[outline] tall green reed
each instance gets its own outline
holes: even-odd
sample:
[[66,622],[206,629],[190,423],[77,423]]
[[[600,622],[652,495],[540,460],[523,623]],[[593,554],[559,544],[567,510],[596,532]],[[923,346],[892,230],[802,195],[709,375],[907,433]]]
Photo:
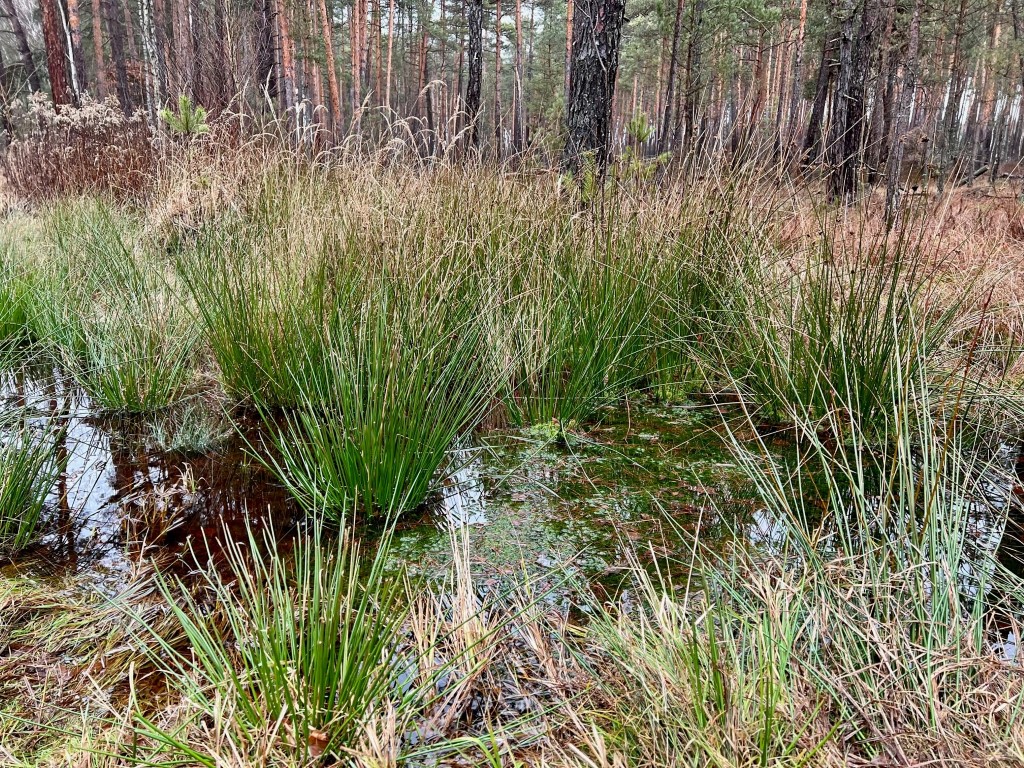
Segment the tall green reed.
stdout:
[[340,515],[358,499],[369,514],[390,514],[409,510],[421,504],[440,477],[454,443],[478,426],[493,398],[495,389],[481,344],[479,313],[486,310],[471,287],[455,281],[439,290],[426,279],[421,282],[384,275],[367,279],[341,299],[315,356],[291,371],[299,405],[280,414],[262,410],[274,444],[267,462],[304,506]]
[[63,468],[63,462],[59,459],[56,449],[63,438],[63,429],[54,424],[33,425],[27,411],[5,415],[0,426],[0,557],[12,556],[35,540],[46,500]]
[[24,258],[18,255],[13,244],[9,242],[5,242],[0,245],[0,346],[8,349],[19,346],[30,340],[29,330],[33,307],[32,301],[34,272]]
[[576,244],[571,230],[551,253],[526,254],[513,264],[501,290],[505,298],[492,320],[491,342],[498,364],[510,371],[504,401],[514,424],[532,424],[556,421],[564,425],[588,419],[601,407],[617,400],[651,374],[653,273],[654,259],[633,249],[627,236],[608,234],[604,240],[599,233],[591,246]]
[[293,373],[319,354],[316,350],[323,332],[333,291],[324,253],[305,252],[296,257],[286,251],[274,252],[259,241],[270,232],[256,221],[249,230],[203,233],[195,244],[178,256],[178,273],[191,294],[219,372],[220,382],[229,396],[266,406],[294,405],[299,398],[294,386]]
[[[223,570],[213,563],[200,574],[200,589],[194,592],[170,577],[157,575],[157,585],[171,612],[170,630],[157,626],[125,605],[136,626],[135,636],[184,702],[184,721],[165,726],[137,711],[137,730],[154,745],[131,759],[138,761],[172,756],[200,765],[218,766],[216,755],[199,745],[211,743],[245,761],[271,755],[305,764],[343,759],[354,744],[365,719],[385,703],[402,698],[395,688],[400,668],[393,662],[408,607],[402,599],[402,580],[384,572],[389,543],[387,535],[368,559],[346,527],[335,537],[323,531],[321,519],[314,515],[289,552],[268,529],[261,534],[250,527],[245,540],[225,542]],[[189,739],[197,727],[215,733],[214,739]]]
[[128,217],[101,204],[85,202],[58,208],[52,216],[52,236],[56,252],[36,295],[38,304],[37,334],[56,352],[57,357],[100,409],[133,413],[151,412],[172,404],[185,395],[194,375],[198,333],[189,313],[168,275],[168,265],[153,251],[155,244],[144,240]]
[[947,301],[941,310],[926,314],[931,285],[929,262],[913,229],[907,224],[893,236],[860,234],[847,253],[841,252],[836,232],[824,232],[816,252],[807,257],[784,254],[766,263],[749,263],[741,269],[743,290],[731,289],[713,323],[721,332],[710,336],[704,348],[713,365],[725,370],[743,394],[759,406],[763,419],[779,421],[797,404],[806,408],[810,416],[822,417],[839,407],[864,425],[881,423],[894,400],[894,370],[901,369],[913,379],[925,368],[932,374],[942,373],[933,360],[951,332],[966,291]]

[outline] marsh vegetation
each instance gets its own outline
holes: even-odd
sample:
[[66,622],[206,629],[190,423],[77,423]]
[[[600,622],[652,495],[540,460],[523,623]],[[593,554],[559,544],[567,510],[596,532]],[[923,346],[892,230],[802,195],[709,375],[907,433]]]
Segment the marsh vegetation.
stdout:
[[876,197],[844,210],[814,203],[815,195],[742,168],[654,185],[625,174],[590,190],[550,174],[442,167],[420,170],[262,152],[222,159],[188,150],[167,159],[144,202],[71,197],[6,216],[0,270],[4,416],[0,429],[0,759],[16,765],[549,765],[553,766],[1021,764],[1024,760],[1024,677],[1017,648],[1024,611],[1017,462],[1023,424],[1020,205],[957,194],[885,223]]

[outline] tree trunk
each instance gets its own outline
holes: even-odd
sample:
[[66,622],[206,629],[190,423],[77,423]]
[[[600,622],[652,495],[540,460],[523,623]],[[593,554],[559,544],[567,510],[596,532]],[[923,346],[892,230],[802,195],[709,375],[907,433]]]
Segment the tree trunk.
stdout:
[[687,52],[684,101],[685,133],[686,148],[688,152],[699,149],[697,138],[697,119],[703,91],[702,83],[701,62],[703,31],[703,13],[706,0],[696,0],[692,7],[691,26]]
[[382,78],[382,69],[381,11],[380,0],[374,0],[373,7],[372,27],[373,31],[372,35],[375,49],[374,90],[378,104],[383,97]]
[[468,71],[465,102],[465,111],[469,122],[469,145],[475,149],[479,147],[479,121],[481,106],[482,83],[483,13],[483,0],[467,0],[466,7],[468,30]]
[[495,47],[495,82],[494,105],[494,126],[496,143],[495,145],[496,157],[500,161],[503,155],[502,118],[501,113],[501,66],[502,44],[502,24],[503,16],[501,6],[501,0],[496,0],[496,9],[495,30],[496,34]]
[[172,0],[174,4],[172,15],[172,30],[175,40],[175,71],[178,95],[182,94],[194,97],[194,91],[192,34],[190,21],[189,0]]
[[943,190],[953,157],[959,143],[960,117],[960,109],[963,98],[965,85],[964,71],[964,43],[968,6],[967,0],[960,0],[959,9],[954,30],[953,53],[950,70],[949,98],[946,104],[937,182],[940,194]]
[[361,5],[360,0],[353,0],[350,15],[351,82],[351,93],[352,111],[353,117],[357,114],[361,104],[361,97],[360,56],[361,52],[360,31],[360,9]]
[[229,48],[230,32],[227,17],[226,0],[213,0],[214,6],[214,26],[215,38],[212,42],[214,47],[215,65],[215,70],[212,74],[217,87],[216,110],[221,111],[227,108],[237,91]]
[[103,48],[102,23],[103,18],[101,0],[91,0],[92,22],[93,51],[96,74],[96,91],[95,96],[99,99],[104,99],[109,91]]
[[[281,71],[280,86],[283,112],[288,113],[295,105],[296,84],[290,25],[286,0],[276,0],[277,7],[278,32],[281,63]],[[286,119],[291,120],[290,116]]]
[[76,95],[79,99],[88,87],[88,81],[82,45],[81,22],[79,0],[67,0],[67,21],[72,63],[74,68],[74,76],[73,80],[76,87]]
[[659,139],[659,152],[663,153],[670,150],[670,127],[672,123],[672,112],[675,101],[675,86],[682,18],[685,0],[677,0],[666,85],[663,119]]
[[111,57],[113,61],[116,75],[118,98],[122,109],[127,116],[133,112],[134,107],[128,75],[125,49],[124,32],[121,22],[121,15],[118,0],[103,0],[104,8],[111,48]]
[[154,0],[153,12],[154,16],[155,38],[159,100],[163,103],[168,100],[169,90],[167,67],[169,56],[167,32],[166,0]]
[[[841,147],[836,148],[841,152],[839,172],[832,190],[834,197],[848,200],[856,195],[859,185],[859,177],[864,145],[866,104],[865,94],[869,70],[874,50],[874,35],[877,17],[875,0],[865,0],[859,33],[852,43],[849,78],[846,90],[845,122]],[[840,82],[844,79],[840,73]],[[840,95],[837,88],[837,100]]]
[[436,156],[436,128],[434,116],[434,108],[432,95],[433,89],[430,78],[429,67],[429,48],[428,27],[424,20],[422,34],[422,85],[421,89],[423,93],[427,130],[427,155],[431,157]]
[[341,110],[341,99],[334,55],[332,27],[331,19],[328,13],[326,0],[318,0],[318,4],[327,71],[328,86],[331,103],[331,122],[333,131],[338,131],[342,125]]
[[848,116],[850,112],[850,95],[853,77],[853,32],[856,9],[853,0],[844,0],[840,13],[839,58],[838,77],[833,99],[833,111],[831,131],[826,152],[830,166],[829,175],[829,195],[836,200],[847,200],[854,193],[855,179],[849,175],[850,167],[846,157],[848,133],[852,130]]
[[806,43],[807,0],[801,0],[798,32],[792,78],[792,88],[787,130],[787,142],[791,148],[796,146],[797,137],[796,132],[799,119],[800,106],[803,95],[803,65]]
[[61,30],[59,0],[40,0],[43,36],[45,45],[47,68],[53,101],[58,110],[63,106],[73,103],[74,98],[68,77],[67,65],[64,49],[64,36]]
[[610,124],[618,62],[620,36],[624,20],[625,0],[577,0],[574,18],[574,28],[572,52],[572,75],[567,110],[567,138],[562,158],[562,169],[577,174],[591,156],[594,169],[599,175],[604,172],[609,158]]
[[885,216],[887,226],[892,226],[899,212],[901,200],[900,186],[907,128],[910,111],[916,90],[921,18],[921,0],[914,0],[912,15],[908,36],[907,50],[900,89],[899,102],[886,169],[886,193]]
[[515,81],[514,85],[513,136],[513,151],[518,154],[525,150],[525,107],[523,89],[524,74],[523,69],[523,40],[522,7],[521,0],[516,0],[515,5],[516,44],[515,52],[514,73]]
[[389,4],[388,23],[388,35],[387,58],[385,82],[385,105],[389,110],[391,107],[391,95],[392,73],[395,6],[396,0],[388,0]]
[[254,39],[255,53],[254,51],[256,79],[265,96],[266,100],[273,104],[273,100],[278,96],[278,87],[275,75],[275,56],[273,11],[272,0],[254,0],[253,7],[253,15],[255,20]]
[[575,0],[567,0],[566,23],[565,67],[564,70],[564,89],[563,94],[566,105],[568,103],[571,79],[572,59],[572,46],[574,22]]
[[824,117],[826,104],[834,71],[835,40],[830,32],[826,31],[823,42],[822,51],[816,85],[815,98],[813,102],[804,141],[804,164],[815,162],[822,153],[822,146],[824,134]]

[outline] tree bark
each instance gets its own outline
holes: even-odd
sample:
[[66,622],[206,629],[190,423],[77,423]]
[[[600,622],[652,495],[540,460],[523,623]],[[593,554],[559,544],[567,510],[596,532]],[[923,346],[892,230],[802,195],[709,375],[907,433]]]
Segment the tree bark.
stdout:
[[900,89],[899,102],[886,169],[886,190],[885,219],[888,227],[893,225],[900,210],[901,198],[900,186],[907,128],[910,111],[918,81],[918,63],[921,17],[921,0],[914,0],[913,8],[909,31],[906,57]]
[[125,48],[124,32],[121,22],[121,15],[118,0],[103,0],[104,14],[108,29],[108,36],[110,40],[111,55],[114,65],[119,103],[124,113],[129,116],[134,110],[134,106],[128,75]]
[[388,0],[389,4],[388,21],[388,35],[387,58],[385,82],[385,105],[389,110],[391,107],[391,94],[393,51],[394,26],[395,12],[395,0]]
[[787,130],[787,141],[790,147],[796,147],[797,134],[796,135],[803,92],[803,63],[805,54],[806,38],[807,0],[801,0],[798,32],[792,78],[792,88]]
[[172,15],[172,33],[175,39],[175,71],[176,89],[179,94],[194,96],[193,87],[193,79],[192,37],[190,19],[189,0],[172,0],[174,4]]
[[848,176],[849,166],[846,160],[847,134],[851,129],[848,117],[849,113],[851,82],[853,78],[853,29],[856,10],[853,0],[844,0],[840,13],[839,54],[838,78],[833,98],[832,123],[826,154],[829,162],[829,194],[834,199],[846,200],[853,192],[855,180]]
[[701,61],[703,34],[703,14],[706,0],[696,0],[692,7],[690,35],[687,50],[684,102],[683,106],[685,125],[681,122],[677,123],[677,133],[685,127],[685,139],[687,151],[698,149],[697,134],[697,119],[703,90],[702,85]]
[[361,44],[359,34],[361,20],[359,19],[361,5],[360,0],[353,0],[350,15],[351,88],[352,116],[357,114],[361,104],[361,89],[360,62]]
[[327,71],[328,88],[331,101],[331,111],[332,129],[336,131],[340,129],[342,123],[341,110],[341,98],[333,46],[332,22],[328,12],[326,0],[318,0],[318,5]]
[[278,89],[275,74],[275,54],[273,13],[272,0],[253,0],[253,14],[255,22],[254,32],[255,62],[256,79],[266,99],[271,105],[278,94]]
[[570,89],[572,62],[572,45],[574,22],[575,0],[567,0],[566,23],[565,67],[564,70],[564,99],[567,105],[568,103]]
[[959,141],[960,117],[960,108],[963,98],[965,85],[964,68],[964,38],[966,27],[968,5],[967,0],[960,0],[958,13],[954,29],[953,52],[950,70],[949,98],[946,104],[937,182],[940,193],[944,191],[947,174]]
[[67,65],[64,49],[64,36],[61,30],[59,0],[40,0],[43,36],[45,45],[47,68],[53,101],[58,110],[63,106],[73,103],[74,97],[68,77]]
[[79,99],[88,87],[88,81],[82,45],[81,22],[79,0],[66,0],[67,14],[68,34],[71,52],[71,61],[74,67],[74,74],[73,81],[76,88],[76,95]]
[[822,51],[817,78],[815,96],[809,117],[804,140],[804,163],[808,164],[817,160],[822,153],[822,146],[824,134],[824,120],[825,108],[834,72],[835,40],[831,32],[826,31],[823,42]]
[[276,0],[277,6],[278,33],[281,64],[281,71],[280,86],[283,111],[287,113],[295,105],[296,83],[288,9],[285,0]]
[[675,101],[675,86],[682,21],[682,17],[685,4],[685,0],[677,0],[666,85],[663,117],[659,139],[659,152],[663,153],[670,150],[670,127],[672,123],[672,112]]
[[503,155],[502,118],[501,113],[501,67],[502,45],[502,22],[503,18],[501,0],[496,0],[495,37],[495,77],[494,110],[495,150],[497,159],[500,161]]
[[600,175],[605,170],[609,158],[610,124],[618,62],[620,37],[624,20],[625,0],[576,0],[572,54],[572,73],[567,110],[567,138],[562,157],[562,166],[565,171],[577,173],[591,156],[595,171]]
[[[837,105],[841,97],[846,107],[837,107],[837,113],[842,116],[834,135],[839,144],[834,148],[838,153],[833,164],[831,191],[834,198],[850,200],[857,194],[865,131],[865,96],[867,80],[874,49],[874,37],[877,5],[873,0],[865,0],[859,32],[850,42],[849,71],[842,98],[838,86],[836,94]],[[844,83],[843,65],[847,60],[841,52],[840,71],[840,84]]]
[[515,80],[513,94],[514,101],[513,118],[513,151],[518,154],[525,150],[525,106],[523,90],[524,73],[523,68],[523,42],[522,5],[521,0],[515,0],[516,47],[515,51],[514,74]]
[[483,0],[467,0],[466,7],[468,30],[468,71],[465,102],[465,110],[469,124],[469,145],[475,149],[479,147],[479,120],[481,107],[482,85],[483,43]]
[[103,17],[101,0],[91,0],[93,49],[96,80],[96,91],[95,96],[99,99],[105,98],[109,89],[103,48],[102,21]]

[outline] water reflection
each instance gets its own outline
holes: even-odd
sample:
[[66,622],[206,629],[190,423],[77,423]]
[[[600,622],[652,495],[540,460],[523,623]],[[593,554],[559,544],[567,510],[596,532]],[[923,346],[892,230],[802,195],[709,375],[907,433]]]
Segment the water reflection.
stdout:
[[450,463],[456,470],[444,480],[440,492],[440,498],[438,522],[442,527],[451,528],[486,525],[488,521],[486,513],[485,487],[482,479],[483,463],[481,451],[468,448],[458,448],[452,452]]
[[154,447],[143,419],[99,419],[87,397],[57,371],[19,370],[0,379],[0,404],[5,410],[21,412],[30,424],[58,423],[64,428],[64,438],[58,446],[59,458],[67,466],[48,498],[51,521],[27,566],[45,572],[76,573],[105,588],[114,588],[128,578],[144,556],[154,554],[157,544],[165,561],[196,547],[201,551],[219,542],[225,529],[235,536],[244,533],[246,519],[263,518],[291,521],[296,511],[287,496],[262,467],[243,452],[239,441],[231,441],[217,454],[190,457],[164,453]]

